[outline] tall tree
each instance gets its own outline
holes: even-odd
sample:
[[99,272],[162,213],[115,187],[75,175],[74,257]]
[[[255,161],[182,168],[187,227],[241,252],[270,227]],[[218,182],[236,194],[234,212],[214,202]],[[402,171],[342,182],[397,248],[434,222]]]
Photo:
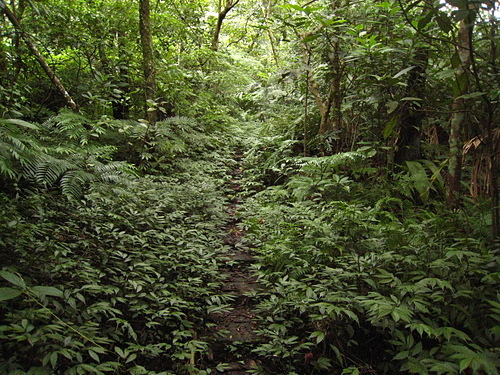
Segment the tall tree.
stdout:
[[473,57],[473,53],[472,34],[476,15],[475,10],[469,8],[468,2],[464,1],[459,8],[461,12],[466,12],[466,16],[459,22],[459,26],[456,43],[456,51],[452,59],[452,63],[455,70],[454,97],[452,107],[450,141],[450,151],[448,171],[448,184],[447,203],[449,208],[456,209],[460,206],[460,193],[462,162],[462,149],[464,129],[466,125],[466,104],[464,96],[469,91],[469,83],[470,69]]
[[144,87],[145,106],[146,114],[146,120],[151,124],[155,123],[157,115],[156,110],[149,105],[155,100],[157,90],[156,75],[156,71],[153,52],[153,47],[151,27],[150,6],[150,0],[139,0],[139,25],[142,51],[143,61]]
[[225,5],[222,4],[222,0],[218,0],[218,16],[216,25],[214,31],[211,48],[213,51],[217,51],[218,49],[220,34],[222,27],[223,22],[230,11],[238,4],[240,0],[225,0]]

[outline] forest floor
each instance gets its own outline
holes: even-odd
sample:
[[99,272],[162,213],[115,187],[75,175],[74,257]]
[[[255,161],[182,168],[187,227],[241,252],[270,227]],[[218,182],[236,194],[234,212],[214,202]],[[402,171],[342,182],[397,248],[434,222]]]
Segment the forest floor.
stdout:
[[250,267],[255,261],[254,254],[250,245],[245,241],[245,230],[240,227],[241,219],[238,212],[239,207],[242,202],[241,193],[242,189],[240,184],[243,171],[241,167],[243,155],[236,153],[233,158],[237,163],[236,167],[231,171],[231,178],[227,183],[229,192],[227,196],[229,200],[227,211],[229,218],[225,228],[226,234],[224,242],[228,249],[225,259],[225,264],[221,268],[224,279],[220,294],[228,295],[232,297],[231,307],[223,313],[212,313],[211,318],[214,324],[213,333],[214,338],[211,344],[211,352],[209,358],[211,365],[217,367],[219,373],[236,375],[248,373],[246,371],[260,367],[260,361],[251,351],[253,345],[261,341],[257,332],[258,328],[257,315],[253,308],[254,306],[253,296],[257,295],[259,288],[257,278]]

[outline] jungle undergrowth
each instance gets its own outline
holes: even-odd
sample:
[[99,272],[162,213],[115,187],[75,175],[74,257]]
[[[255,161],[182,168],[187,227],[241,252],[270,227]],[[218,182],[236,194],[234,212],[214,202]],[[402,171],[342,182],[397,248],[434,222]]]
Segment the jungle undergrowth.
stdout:
[[[311,158],[294,156],[294,141],[253,138],[253,146],[246,154],[241,228],[258,253],[258,261],[253,267],[263,288],[255,296],[263,341],[250,348],[275,374],[345,374],[380,373],[458,374],[466,371],[479,374],[497,374],[500,306],[497,293],[499,280],[498,248],[480,235],[488,224],[469,218],[483,215],[471,209],[468,216],[414,199],[422,187],[407,170],[389,184],[370,163],[375,151],[367,148],[330,156]],[[140,127],[118,137],[145,144],[140,154],[127,155],[127,142],[117,141],[105,157],[124,155],[137,172],[122,185],[89,177],[79,188],[66,191],[84,194],[67,195],[58,188],[58,179],[17,191],[15,185],[0,197],[5,214],[0,218],[2,275],[0,310],[1,372],[12,374],[75,374],[98,373],[164,374],[211,373],[198,362],[210,351],[204,335],[211,330],[208,313],[227,309],[230,297],[221,293],[220,259],[225,257],[224,227],[228,219],[224,184],[236,162],[230,158],[235,147],[245,148],[249,140],[227,139],[200,133],[194,120],[178,119],[162,125],[145,138]],[[72,169],[56,169],[71,187]],[[256,368],[249,372],[264,374],[264,370]]]
[[[137,162],[135,176],[130,174],[123,184],[91,180],[66,193],[58,188],[58,179],[14,193],[1,193],[0,198],[4,213],[0,219],[2,268],[0,286],[0,372],[12,374],[165,374],[204,373],[196,366],[199,358],[208,353],[208,343],[203,338],[210,329],[208,314],[215,310],[224,311],[230,297],[220,292],[221,279],[219,259],[226,253],[224,225],[227,221],[225,183],[234,164],[230,154],[238,141],[229,134],[203,134],[194,120],[176,119],[177,131],[163,133],[147,139],[147,154],[129,155],[129,163]],[[117,158],[127,146],[126,137],[135,142],[139,129],[128,129],[110,149]],[[56,171],[72,178],[71,169]]]
[[262,334],[267,340],[254,350],[273,361],[278,374],[354,374],[371,373],[384,374],[407,373],[430,374],[498,374],[499,303],[498,298],[499,271],[498,246],[483,235],[486,231],[482,220],[471,221],[469,215],[483,216],[477,211],[450,212],[437,205],[423,204],[418,195],[422,185],[411,185],[411,170],[396,176],[391,184],[384,183],[369,163],[376,150],[363,148],[357,151],[316,158],[293,156],[293,142],[266,139],[247,154],[247,189],[258,192],[246,201],[244,227],[247,231],[248,240],[258,247],[258,262],[255,269],[265,290],[257,307],[261,320]]

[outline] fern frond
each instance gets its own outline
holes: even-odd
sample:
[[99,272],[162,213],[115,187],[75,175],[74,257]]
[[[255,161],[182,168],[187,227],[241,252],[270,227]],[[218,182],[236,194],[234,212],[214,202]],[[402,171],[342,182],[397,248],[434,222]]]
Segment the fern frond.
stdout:
[[306,172],[310,172],[310,170],[313,170],[318,167],[328,170],[338,170],[339,167],[347,166],[360,161],[366,159],[366,155],[362,153],[358,152],[345,152],[343,153],[335,154],[330,156],[318,157],[305,157],[298,159],[303,162],[303,164],[300,171]]
[[14,179],[18,176],[18,172],[16,170],[15,166],[6,159],[0,158],[0,174],[9,178]]
[[48,155],[40,156],[31,163],[28,163],[25,170],[27,177],[31,177],[38,183],[44,186],[49,186],[54,184],[67,172],[74,169],[78,169],[78,166],[73,163],[63,159],[58,159]]
[[92,173],[87,172],[80,169],[81,170],[72,170],[68,171],[61,177],[60,184],[62,190],[64,194],[76,197],[83,195],[85,185],[93,181],[95,177]]
[[25,129],[39,129],[36,125],[17,119],[0,119],[0,162],[1,160],[0,174],[10,178],[20,175],[20,167],[26,164],[41,149],[36,140],[29,134],[25,132]]
[[43,125],[46,128],[55,130],[68,139],[73,141],[77,141],[80,145],[84,145],[88,144],[89,137],[90,133],[88,129],[89,125],[89,121],[83,116],[72,111],[64,109],[57,115],[46,121]]

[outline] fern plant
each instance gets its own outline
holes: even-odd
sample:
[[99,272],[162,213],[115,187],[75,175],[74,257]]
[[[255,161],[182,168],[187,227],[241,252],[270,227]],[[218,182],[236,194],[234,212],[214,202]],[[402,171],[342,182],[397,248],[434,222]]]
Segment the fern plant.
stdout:
[[[498,363],[495,331],[498,326],[497,305],[490,303],[497,299],[498,266],[494,252],[487,248],[486,238],[473,238],[467,220],[461,214],[444,211],[433,212],[416,207],[407,199],[389,195],[391,189],[370,191],[371,197],[377,197],[372,205],[355,201],[354,194],[341,196],[345,201],[336,201],[339,195],[325,193],[332,189],[332,175],[355,176],[354,172],[331,159],[304,162],[286,184],[259,193],[248,202],[249,218],[247,222],[248,234],[259,247],[258,275],[267,289],[258,306],[262,315],[263,333],[274,344],[261,346],[257,349],[260,355],[272,357],[277,367],[300,373],[352,373],[373,372],[389,374],[400,372],[427,374],[455,374],[466,371],[496,375]],[[439,191],[439,166],[422,166],[426,178]],[[300,354],[290,352],[290,344],[309,344]],[[278,337],[271,329],[277,325],[284,326]],[[362,187],[357,187],[356,199],[361,196]],[[304,351],[311,359],[309,363],[304,361]],[[430,185],[426,183],[424,192],[428,192]]]
[[41,147],[39,143],[28,131],[36,131],[40,128],[35,125],[19,119],[0,119],[0,174],[11,179],[16,179],[22,172],[22,167],[28,163],[35,155],[41,151]]
[[52,156],[46,155],[38,157],[29,163],[25,169],[25,177],[46,188],[50,188],[58,185],[66,196],[80,197],[92,182],[103,182],[119,184],[128,184],[132,175],[134,174],[134,166],[123,162],[111,162],[103,163],[94,155],[85,155],[77,154],[64,158],[57,158]]
[[65,195],[81,196],[86,188],[93,182],[127,183],[134,172],[133,166],[127,163],[112,160],[113,154],[117,151],[115,146],[100,144],[100,136],[105,134],[114,124],[108,124],[102,121],[92,121],[79,114],[64,110],[60,114],[51,118],[38,127],[43,151],[32,155],[29,159],[24,160],[24,167],[21,172],[23,178],[45,188],[52,188],[59,185]]

